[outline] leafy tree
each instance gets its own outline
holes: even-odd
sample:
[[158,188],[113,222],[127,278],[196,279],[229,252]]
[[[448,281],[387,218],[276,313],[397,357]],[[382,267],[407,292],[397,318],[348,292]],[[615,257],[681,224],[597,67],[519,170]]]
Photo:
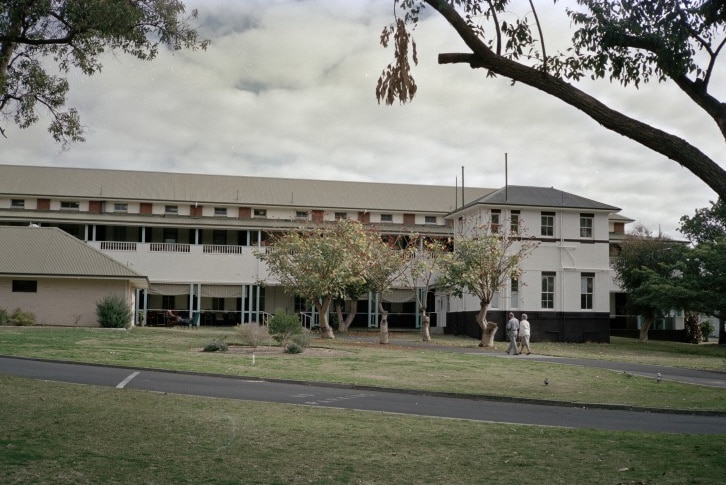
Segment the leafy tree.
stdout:
[[628,293],[627,306],[629,313],[640,315],[643,319],[640,330],[639,341],[646,342],[648,338],[648,331],[656,318],[673,309],[689,309],[695,299],[693,293],[685,281],[683,275],[688,272],[683,264],[687,259],[688,248],[683,244],[675,242],[661,234],[655,236],[643,226],[639,226],[621,242],[620,252],[613,262],[613,266],[619,286]]
[[726,172],[719,164],[686,140],[617,111],[569,82],[588,77],[593,79],[608,78],[625,86],[632,84],[637,87],[652,80],[672,82],[706,114],[726,138],[726,104],[715,97],[711,90],[713,76],[718,68],[717,60],[726,41],[726,10],[723,0],[664,0],[654,1],[632,0],[577,0],[577,7],[565,10],[575,28],[570,48],[561,53],[548,54],[543,30],[533,0],[529,1],[530,12],[516,12],[516,2],[509,0],[394,0],[394,8],[404,12],[382,30],[381,41],[383,46],[394,45],[394,61],[385,68],[376,87],[377,99],[391,105],[397,99],[403,103],[411,101],[418,90],[410,66],[417,63],[417,48],[412,33],[425,7],[429,6],[445,19],[468,48],[468,52],[439,54],[439,64],[467,63],[471,68],[486,70],[487,76],[502,76],[533,87],[578,109],[603,126],[679,163],[711,187],[721,198],[726,199]]
[[[129,54],[141,60],[153,60],[162,46],[175,50],[206,48],[209,41],[200,39],[197,33],[182,16],[186,10],[181,0],[4,0],[0,9],[0,120],[11,120],[21,128],[26,128],[39,120],[39,109],[45,108],[51,116],[49,131],[54,139],[66,146],[72,142],[83,141],[84,130],[76,108],[64,109],[69,85],[65,76],[74,68],[89,76],[101,70],[101,56],[108,51]],[[49,66],[51,62],[61,75],[51,74]],[[0,124],[0,134],[5,135],[6,127]],[[196,18],[197,12],[192,10],[190,18]]]
[[391,289],[397,281],[402,281],[403,275],[408,268],[407,263],[411,257],[413,247],[407,244],[405,238],[391,238],[387,237],[383,239],[376,232],[369,232],[367,239],[367,244],[364,251],[358,257],[364,264],[363,274],[368,290],[375,295],[378,302],[378,309],[381,315],[381,319],[379,323],[379,343],[384,344],[389,344],[388,321],[388,312],[383,306],[383,294]]
[[536,243],[519,235],[505,232],[492,232],[490,224],[475,227],[468,233],[455,236],[453,252],[442,269],[442,274],[437,284],[450,290],[456,296],[461,297],[466,292],[479,299],[480,309],[475,319],[482,331],[480,347],[493,347],[495,334],[498,328],[496,323],[487,321],[487,313],[495,293],[505,286],[513,278],[518,278],[522,273],[521,262],[536,247]]
[[349,287],[365,283],[360,257],[367,245],[367,235],[365,229],[359,222],[341,219],[336,224],[303,228],[299,231],[290,231],[271,239],[272,247],[256,253],[257,258],[266,263],[271,273],[277,277],[283,287],[313,303],[320,316],[321,337],[334,339],[333,329],[329,324],[328,318],[331,302],[340,298],[346,299]]
[[448,261],[450,254],[449,245],[450,241],[444,241],[428,238],[418,238],[419,246],[409,260],[407,270],[403,274],[408,286],[415,289],[416,297],[421,316],[422,328],[422,336],[424,341],[430,341],[430,318],[427,306],[427,296],[444,266]]
[[686,216],[681,217],[679,231],[689,238],[695,245],[690,261],[691,267],[691,286],[699,295],[695,303],[695,309],[705,314],[715,316],[719,321],[719,344],[726,344],[726,206],[722,198],[710,207],[698,209],[692,217]]

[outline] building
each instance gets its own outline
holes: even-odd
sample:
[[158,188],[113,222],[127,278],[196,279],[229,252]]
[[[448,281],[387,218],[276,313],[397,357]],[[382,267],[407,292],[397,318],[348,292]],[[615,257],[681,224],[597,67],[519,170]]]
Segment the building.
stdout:
[[[137,322],[152,325],[164,325],[163,310],[202,311],[202,325],[261,321],[268,312],[311,312],[304,303],[285,293],[254,254],[275,233],[294,229],[306,224],[349,218],[373,225],[384,234],[417,233],[431,237],[449,237],[464,218],[495,216],[511,221],[515,213],[521,225],[542,242],[535,255],[526,261],[526,284],[515,291],[509,286],[500,296],[494,312],[517,308],[528,313],[534,322],[542,322],[543,337],[572,340],[608,339],[610,294],[613,289],[609,268],[609,242],[612,231],[621,230],[628,219],[617,214],[620,209],[551,188],[510,186],[502,189],[289,179],[47,167],[0,165],[0,224],[25,226],[32,224],[61,229],[149,279],[149,288],[137,290]],[[473,309],[466,297],[460,301],[432,292],[429,308],[435,308],[431,324],[454,332]],[[391,328],[415,328],[419,324],[413,289],[401,288],[386,297]],[[360,301],[354,326],[376,326],[377,308],[369,301]],[[545,278],[553,289],[544,300],[540,287]]]
[[149,287],[146,278],[108,256],[57,228],[0,226],[0,306],[11,312],[16,308],[34,313],[38,325],[64,325],[97,326],[96,302],[113,293],[128,302],[130,308],[135,308],[136,291]]

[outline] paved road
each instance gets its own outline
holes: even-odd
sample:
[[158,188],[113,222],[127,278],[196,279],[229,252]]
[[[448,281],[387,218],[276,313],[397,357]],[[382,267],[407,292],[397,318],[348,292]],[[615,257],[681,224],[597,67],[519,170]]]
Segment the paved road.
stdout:
[[305,383],[298,383],[139,369],[55,362],[0,356],[0,373],[21,377],[120,388],[158,392],[336,408],[493,422],[610,430],[703,434],[726,434],[726,417],[700,414],[648,412],[520,402],[509,402],[479,398],[466,398],[402,391],[388,391],[371,388]]

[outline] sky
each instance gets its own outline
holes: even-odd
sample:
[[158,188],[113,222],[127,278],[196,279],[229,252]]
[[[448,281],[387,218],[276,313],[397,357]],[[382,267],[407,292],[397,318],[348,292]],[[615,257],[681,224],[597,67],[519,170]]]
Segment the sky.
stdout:
[[[679,239],[678,220],[717,199],[715,192],[680,165],[600,126],[582,113],[537,90],[460,65],[437,65],[439,52],[467,52],[464,45],[444,19],[430,10],[414,32],[420,62],[413,70],[419,90],[411,104],[379,105],[374,94],[378,77],[394,55],[379,44],[381,29],[393,20],[393,0],[186,0],[187,10],[198,9],[200,17],[193,21],[203,37],[212,40],[207,51],[164,51],[151,63],[120,54],[105,55],[102,72],[90,77],[71,72],[68,105],[76,107],[87,130],[86,141],[62,150],[47,133],[48,118],[25,130],[9,125],[6,139],[0,139],[0,163],[13,164],[335,180],[461,186],[462,178],[466,187],[500,188],[507,184],[551,187],[621,208],[621,213],[651,229]],[[725,144],[715,124],[671,84],[647,84],[638,90],[586,79],[579,86],[617,110],[684,138],[718,161]],[[537,2],[549,53],[567,43],[569,24],[563,9],[568,2]],[[514,7],[524,13],[529,2],[515,0]],[[725,86],[722,75],[711,86]]]

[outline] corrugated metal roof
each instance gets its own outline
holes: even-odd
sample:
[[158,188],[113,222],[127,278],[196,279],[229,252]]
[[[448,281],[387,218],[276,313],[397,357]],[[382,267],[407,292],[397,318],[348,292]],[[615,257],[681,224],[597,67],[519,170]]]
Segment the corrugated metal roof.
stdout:
[[95,277],[100,278],[122,278],[136,280],[141,280],[146,278],[85,243],[57,228],[0,226],[0,274],[6,275]]
[[[74,168],[0,165],[0,193],[8,196],[102,200],[134,200],[178,203],[221,204],[260,207],[289,207],[339,210],[352,209],[356,210],[446,213],[454,210],[461,201],[460,189],[450,186],[400,184],[213,175]],[[492,189],[466,187],[464,203],[468,203],[490,193]]]
[[528,186],[509,186],[491,192],[456,211],[464,210],[475,205],[497,205],[550,208],[566,208],[590,210],[600,210],[614,212],[621,210],[617,207],[595,201],[553,188]]

